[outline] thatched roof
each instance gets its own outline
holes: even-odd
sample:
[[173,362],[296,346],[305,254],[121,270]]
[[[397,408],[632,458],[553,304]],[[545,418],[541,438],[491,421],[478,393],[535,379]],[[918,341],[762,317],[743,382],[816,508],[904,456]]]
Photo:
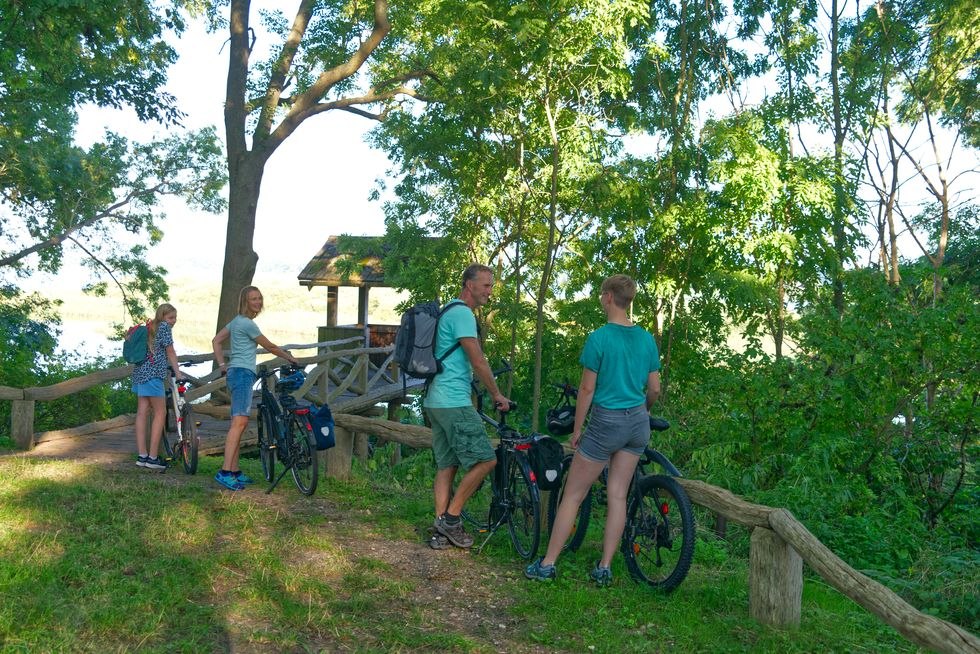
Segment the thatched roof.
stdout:
[[351,253],[338,251],[338,236],[331,235],[298,276],[299,284],[307,287],[320,286],[386,287],[381,262],[387,249],[382,237],[346,236],[357,244],[357,249],[369,254],[361,257],[348,276],[340,272],[349,269]]

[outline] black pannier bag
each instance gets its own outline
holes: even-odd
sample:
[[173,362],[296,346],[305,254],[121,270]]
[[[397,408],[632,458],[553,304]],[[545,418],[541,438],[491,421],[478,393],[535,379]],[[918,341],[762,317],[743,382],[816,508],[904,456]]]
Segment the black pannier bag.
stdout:
[[561,483],[562,471],[562,464],[564,457],[564,448],[556,439],[543,435],[537,435],[532,442],[529,452],[529,461],[536,478],[536,483],[541,490],[552,491],[558,489]]

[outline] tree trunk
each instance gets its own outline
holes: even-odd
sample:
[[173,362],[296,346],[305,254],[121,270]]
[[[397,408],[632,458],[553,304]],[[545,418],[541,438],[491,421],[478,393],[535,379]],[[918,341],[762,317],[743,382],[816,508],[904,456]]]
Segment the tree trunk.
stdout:
[[221,330],[238,312],[240,290],[251,284],[255,273],[258,257],[253,248],[253,239],[257,206],[264,169],[263,163],[256,163],[257,155],[245,152],[235,160],[229,159],[229,209],[219,308],[216,331]]

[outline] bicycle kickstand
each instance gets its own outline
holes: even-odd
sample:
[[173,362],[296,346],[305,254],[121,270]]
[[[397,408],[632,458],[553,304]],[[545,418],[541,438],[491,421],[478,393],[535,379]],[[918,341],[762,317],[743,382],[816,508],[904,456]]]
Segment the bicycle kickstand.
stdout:
[[487,529],[478,531],[477,533],[487,533],[486,537],[480,545],[475,550],[476,554],[480,554],[491,538],[495,533],[503,524],[503,520],[499,519],[494,525],[488,525]]
[[265,492],[266,494],[270,494],[278,484],[288,471],[289,472],[293,467],[292,463],[291,465],[285,467],[275,480]]

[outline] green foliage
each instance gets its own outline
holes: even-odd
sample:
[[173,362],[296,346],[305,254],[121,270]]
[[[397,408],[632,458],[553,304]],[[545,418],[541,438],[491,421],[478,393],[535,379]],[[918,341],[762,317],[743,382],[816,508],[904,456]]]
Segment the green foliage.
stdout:
[[164,39],[164,32],[180,35],[184,28],[180,1],[167,6],[135,0],[109,4],[41,0],[32,3],[0,2],[0,76],[5,82],[0,100],[0,189],[4,227],[0,231],[0,271],[5,281],[37,271],[60,271],[66,248],[75,248],[92,272],[91,290],[99,293],[108,280],[122,288],[129,311],[135,316],[164,296],[163,271],[145,264],[146,249],[162,238],[155,222],[161,197],[170,195],[183,198],[189,205],[213,212],[223,209],[223,153],[213,128],[138,145],[112,133],[85,149],[73,143],[78,108],[86,103],[115,108],[131,108],[142,121],[156,120],[171,128],[182,118],[172,96],[160,90],[166,82],[166,69],[176,58],[176,52]]
[[[103,359],[79,360],[69,354],[56,352],[59,320],[56,315],[57,303],[47,300],[36,294],[25,295],[10,286],[0,288],[0,357],[6,364],[0,368],[0,385],[18,388],[29,388],[47,386],[110,367],[115,362]],[[54,400],[35,403],[34,431],[45,431],[72,427],[134,411],[136,400],[125,381],[112,384],[104,384]],[[10,402],[1,402],[0,407],[0,437],[10,438]]]

